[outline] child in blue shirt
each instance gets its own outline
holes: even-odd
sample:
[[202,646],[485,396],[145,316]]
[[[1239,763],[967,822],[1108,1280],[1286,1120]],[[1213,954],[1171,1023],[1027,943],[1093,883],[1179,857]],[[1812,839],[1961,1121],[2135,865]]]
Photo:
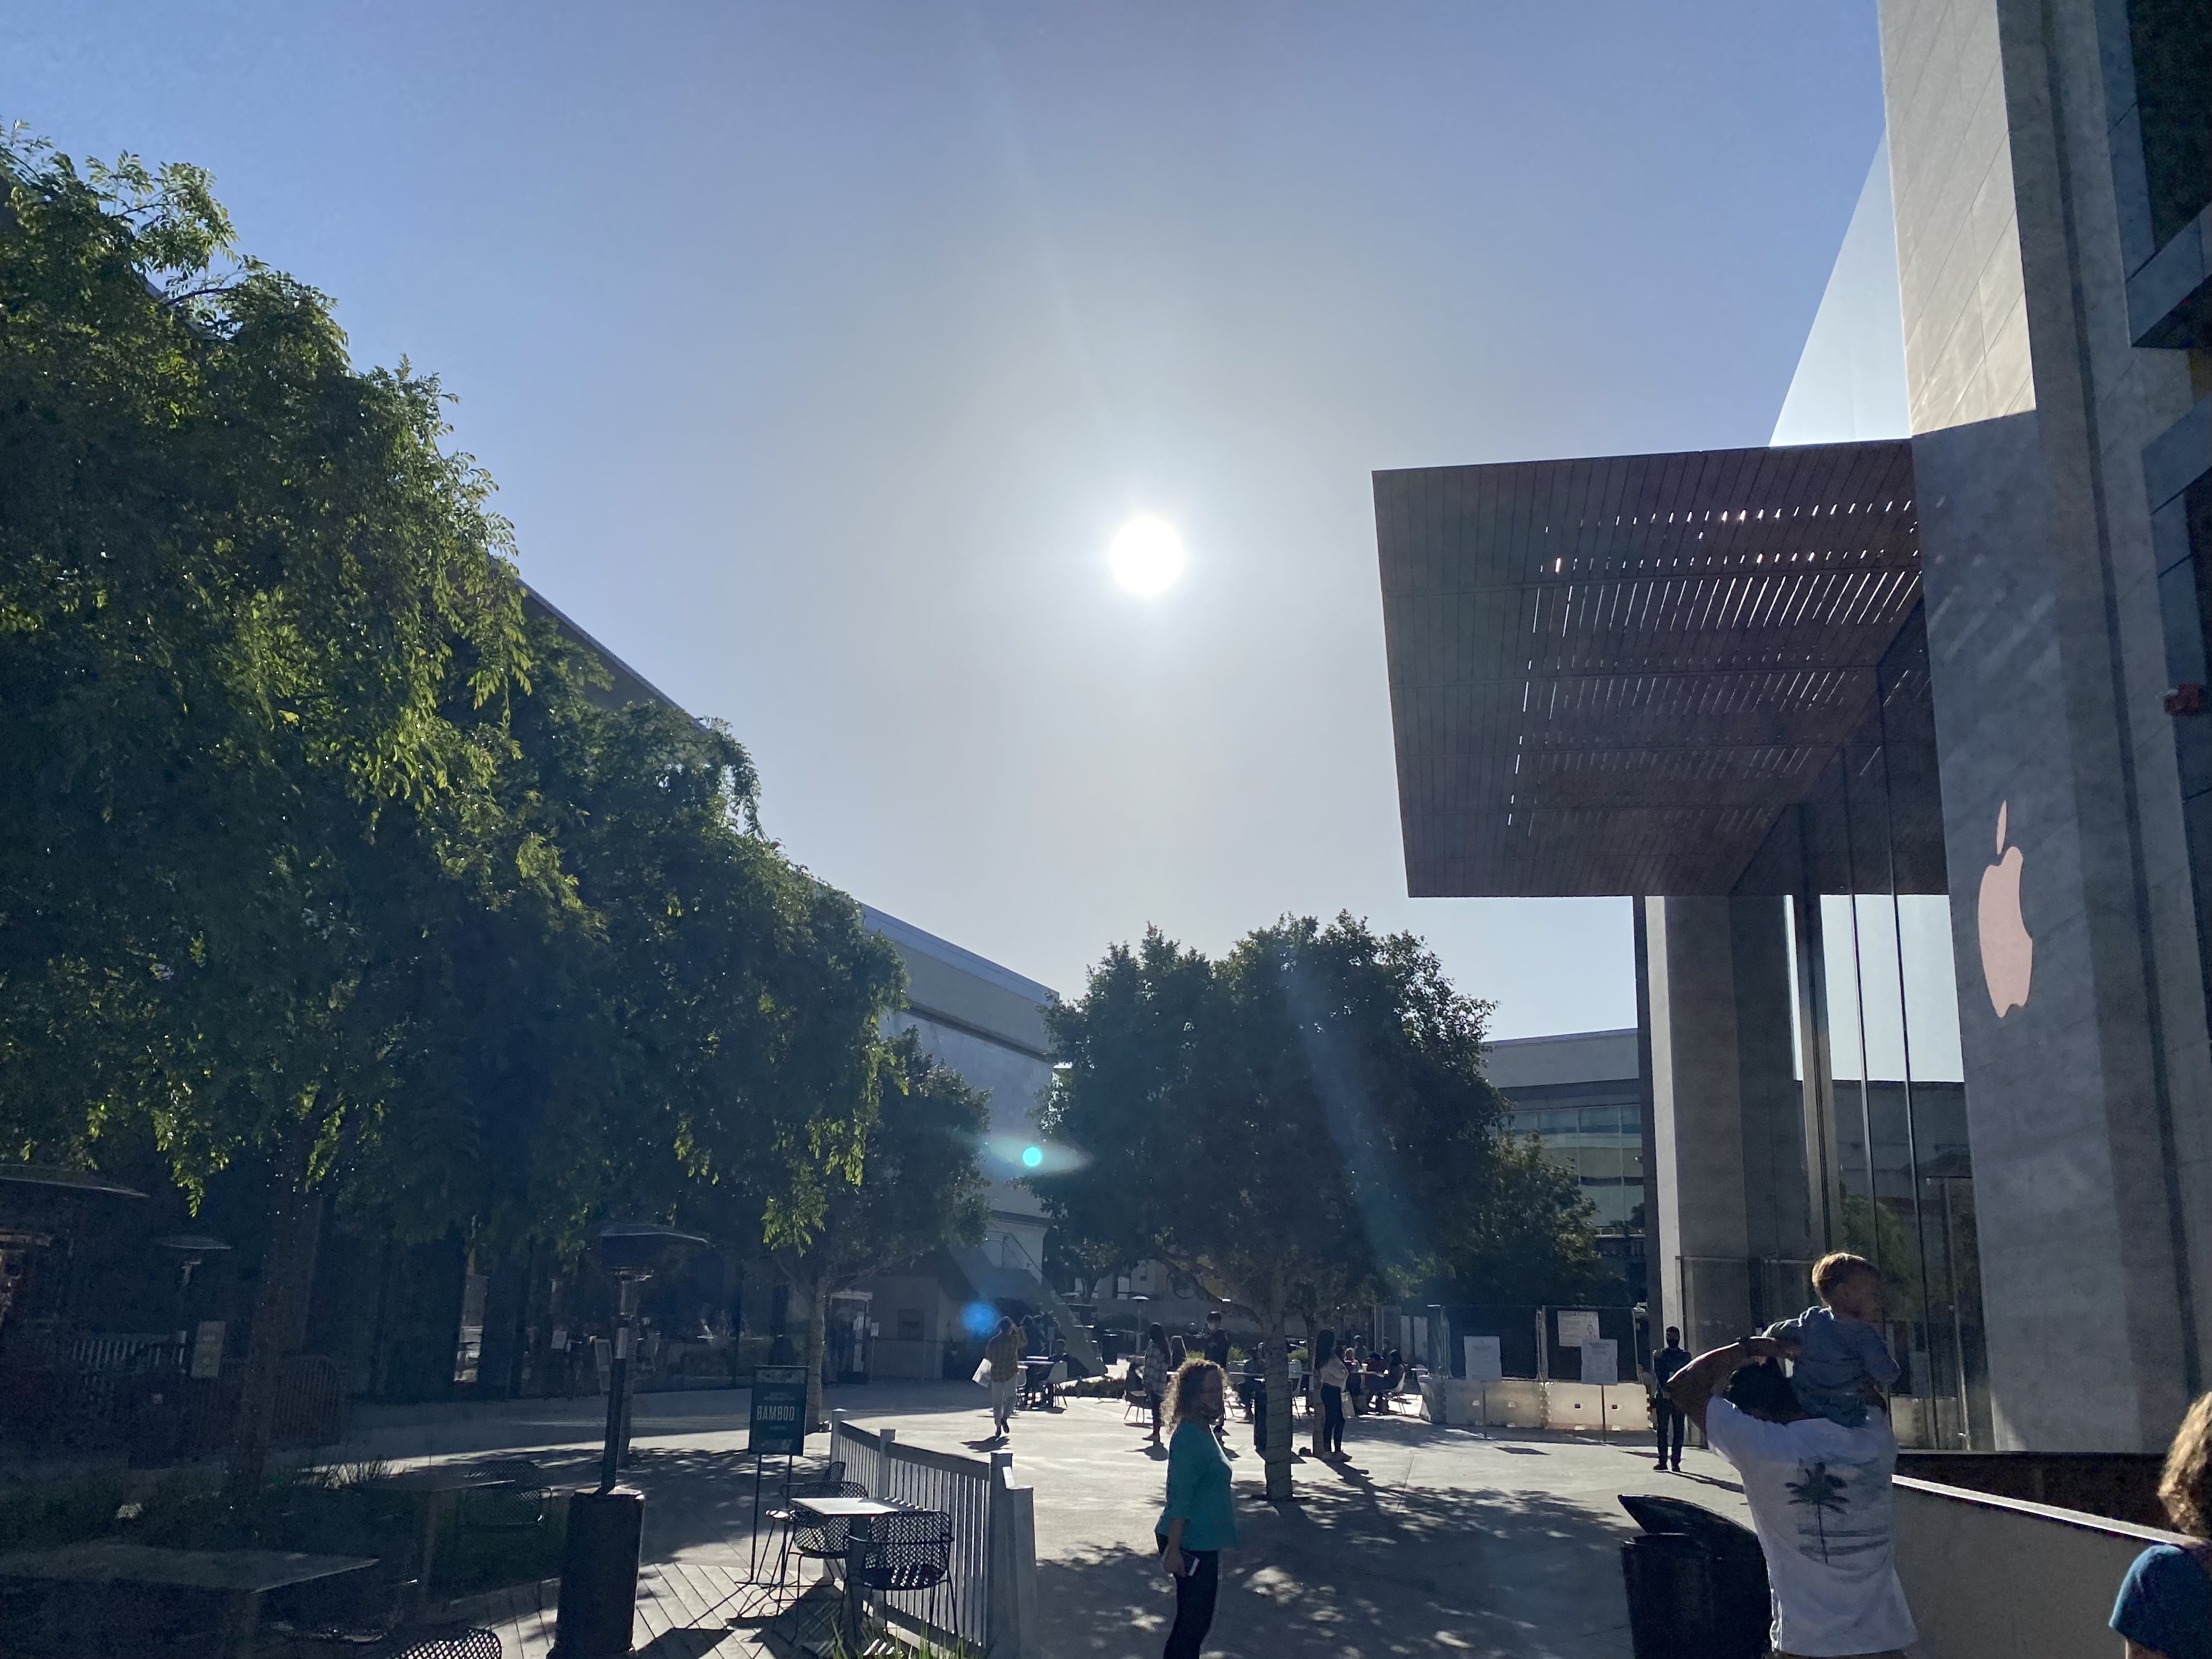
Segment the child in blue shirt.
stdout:
[[1765,1334],[1794,1344],[1792,1382],[1802,1409],[1848,1428],[1864,1423],[1868,1406],[1859,1389],[1862,1378],[1887,1391],[1901,1370],[1879,1333],[1884,1314],[1882,1275],[1874,1262],[1858,1255],[1837,1251],[1814,1264],[1811,1279],[1821,1302],[1796,1317],[1770,1326]]

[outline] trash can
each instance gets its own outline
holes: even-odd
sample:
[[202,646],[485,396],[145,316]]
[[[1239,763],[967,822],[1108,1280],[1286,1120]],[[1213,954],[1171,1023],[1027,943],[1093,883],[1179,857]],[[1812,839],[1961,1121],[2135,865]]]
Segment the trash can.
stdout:
[[1742,1525],[1700,1506],[1669,1498],[1623,1495],[1620,1501],[1644,1532],[1621,1546],[1634,1659],[1764,1659],[1769,1652],[1770,1594],[1765,1564],[1755,1534]]

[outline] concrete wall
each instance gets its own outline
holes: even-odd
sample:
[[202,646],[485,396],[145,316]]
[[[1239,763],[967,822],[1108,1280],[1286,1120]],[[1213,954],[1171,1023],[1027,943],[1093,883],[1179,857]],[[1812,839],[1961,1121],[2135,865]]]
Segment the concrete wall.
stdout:
[[2085,1655],[2118,1655],[2122,1644],[2106,1626],[2118,1588],[2133,1559],[2154,1543],[2184,1543],[2176,1534],[1899,1476],[1893,1486],[1897,1567],[1921,1638],[1914,1650],[1924,1659],[1981,1659],[2000,1654],[2009,1659],[2077,1659]]
[[1042,1009],[1052,993],[1045,987],[871,907],[866,913],[869,925],[896,945],[908,970],[909,1008],[893,1017],[892,1024],[917,1030],[926,1050],[951,1066],[989,1097],[991,1126],[981,1163],[990,1181],[994,1229],[1011,1235],[1041,1267],[1045,1229],[1042,1202],[1021,1182],[1020,1152],[1035,1138],[1030,1114],[1051,1084]]
[[1630,1029],[1500,1041],[1487,1046],[1485,1059],[1486,1076],[1496,1087],[1510,1095],[1516,1089],[1636,1079],[1639,1074],[1638,1032]]
[[1646,898],[1644,938],[1652,1067],[1654,1169],[1646,1176],[1658,1220],[1653,1329],[1678,1324],[1693,1352],[1735,1339],[1759,1324],[1798,1311],[1809,1298],[1802,1267],[1813,1255],[1802,1092],[1792,1074],[1788,943],[1781,899]]
[[[2212,1082],[2172,736],[2159,708],[2164,663],[2140,450],[2188,405],[2188,371],[2178,355],[2130,347],[2094,0],[1883,0],[1881,30],[1937,732],[1996,1436],[2001,1447],[2130,1449],[2162,1445],[2206,1367],[2204,1294],[2212,1279]],[[1999,808],[2023,861],[2022,907],[2034,947],[2027,1002],[2000,1012],[1982,957],[1978,893],[1995,863]]]

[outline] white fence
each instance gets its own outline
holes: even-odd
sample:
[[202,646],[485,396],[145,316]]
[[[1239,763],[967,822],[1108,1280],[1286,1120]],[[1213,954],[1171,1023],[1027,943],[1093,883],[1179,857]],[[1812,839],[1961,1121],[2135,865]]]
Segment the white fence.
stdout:
[[942,1624],[930,1620],[932,1597],[916,1596],[910,1606],[885,1603],[890,1616],[993,1659],[1032,1659],[1038,1649],[1033,1492],[1015,1474],[1011,1452],[994,1452],[988,1460],[901,1443],[894,1429],[866,1430],[834,1412],[830,1457],[846,1463],[846,1478],[864,1485],[872,1498],[948,1514],[953,1523],[948,1608]]

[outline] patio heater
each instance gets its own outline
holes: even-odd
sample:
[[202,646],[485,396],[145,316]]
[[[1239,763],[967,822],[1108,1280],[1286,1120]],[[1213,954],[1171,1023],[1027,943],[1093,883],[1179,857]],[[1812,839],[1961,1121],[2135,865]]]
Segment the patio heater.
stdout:
[[616,1483],[626,1425],[626,1398],[639,1285],[678,1252],[706,1244],[705,1239],[650,1223],[611,1224],[599,1237],[600,1268],[617,1281],[618,1299],[599,1485],[593,1490],[576,1492],[570,1499],[553,1659],[625,1659],[630,1654],[645,1496]]

